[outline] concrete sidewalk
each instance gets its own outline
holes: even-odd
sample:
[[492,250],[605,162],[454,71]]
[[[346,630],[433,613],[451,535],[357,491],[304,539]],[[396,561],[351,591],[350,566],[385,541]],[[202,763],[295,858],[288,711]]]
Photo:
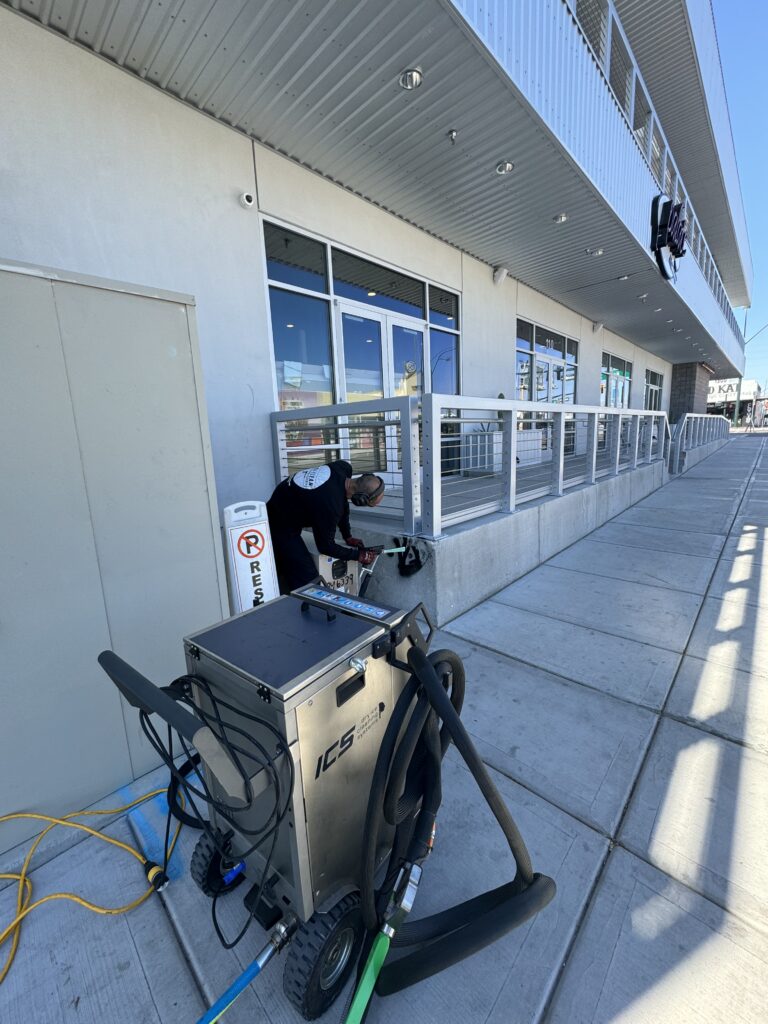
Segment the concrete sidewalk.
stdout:
[[[736,437],[716,454],[452,623],[432,644],[454,648],[465,661],[468,679],[464,719],[527,841],[535,869],[553,875],[559,888],[554,902],[533,920],[492,947],[422,985],[372,1005],[369,1024],[399,1021],[433,1024],[637,1022],[764,1022],[768,1003],[768,801],[768,454],[763,437]],[[197,835],[185,829],[172,866],[173,883],[163,895],[123,918],[104,919],[56,902],[30,915],[15,964],[0,992],[0,1018],[4,1024],[78,1022],[193,1022],[255,954],[265,938],[255,924],[236,951],[226,952],[212,934],[209,904],[190,881],[187,866]],[[499,831],[457,757],[447,761],[438,841],[417,900],[419,916],[507,880],[513,869]],[[68,888],[114,904],[136,896],[143,881],[128,858],[90,841],[53,852],[32,875],[37,894]],[[291,1024],[299,1019],[282,994],[281,965],[276,962],[223,1018],[229,1024]],[[149,851],[161,847],[165,805],[160,798],[109,827],[112,835],[132,835]],[[236,934],[244,913],[235,896],[221,903],[225,932]],[[0,922],[13,917],[14,891],[0,891]],[[140,793],[163,781],[159,773],[130,788]],[[341,1003],[323,1019],[339,1020]]]

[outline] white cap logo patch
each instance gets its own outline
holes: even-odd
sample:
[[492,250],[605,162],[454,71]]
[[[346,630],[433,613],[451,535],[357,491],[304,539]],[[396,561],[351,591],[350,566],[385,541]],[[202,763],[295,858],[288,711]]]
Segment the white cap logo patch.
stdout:
[[317,489],[329,480],[331,475],[331,471],[327,464],[319,467],[303,470],[296,473],[291,479],[293,483],[302,488],[310,490]]

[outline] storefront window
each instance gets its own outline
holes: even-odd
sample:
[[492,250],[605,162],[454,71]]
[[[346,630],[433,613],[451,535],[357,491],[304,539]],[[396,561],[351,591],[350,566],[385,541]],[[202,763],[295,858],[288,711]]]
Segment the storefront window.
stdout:
[[270,287],[270,301],[279,406],[281,410],[302,408],[334,403],[329,305],[325,300]]
[[516,355],[516,380],[515,399],[522,401],[531,401],[531,368],[532,356],[528,353],[518,351]]
[[524,401],[529,400],[556,403],[574,403],[576,399],[576,384],[578,353],[578,341],[522,320],[517,320],[515,399]]
[[446,290],[430,284],[428,288],[429,304],[429,322],[434,325],[444,327],[454,330],[459,330],[459,323],[458,296]]
[[[421,395],[426,387],[437,393],[458,394],[460,390],[460,296],[437,285],[432,285],[275,224],[264,222],[265,253],[269,288],[279,409],[295,409],[344,401]],[[425,310],[432,328],[425,330]]]
[[425,307],[424,283],[398,272],[363,259],[341,250],[333,249],[332,254],[334,294],[394,312],[423,319]]
[[359,316],[343,313],[343,333],[346,397],[349,402],[369,400],[383,397],[383,378],[380,321]]
[[646,369],[645,382],[645,394],[644,409],[652,411],[659,411],[661,408],[661,397],[663,385],[663,375]]
[[432,328],[430,332],[430,354],[431,386],[432,392],[439,394],[459,394],[459,339],[456,335]]
[[616,408],[628,408],[630,403],[631,378],[632,374],[632,363],[609,353],[603,352],[602,363],[600,393],[600,405]]
[[272,281],[279,282],[310,290],[326,293],[328,289],[326,266],[326,246],[322,243],[269,223],[264,223],[264,230],[268,277]]

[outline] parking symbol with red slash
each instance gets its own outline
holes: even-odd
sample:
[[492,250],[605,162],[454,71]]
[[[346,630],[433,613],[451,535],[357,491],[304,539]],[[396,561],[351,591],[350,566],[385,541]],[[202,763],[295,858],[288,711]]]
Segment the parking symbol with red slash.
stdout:
[[264,549],[265,545],[264,537],[261,532],[253,528],[249,528],[242,533],[238,538],[237,543],[237,548],[240,554],[244,557],[250,559],[258,557]]

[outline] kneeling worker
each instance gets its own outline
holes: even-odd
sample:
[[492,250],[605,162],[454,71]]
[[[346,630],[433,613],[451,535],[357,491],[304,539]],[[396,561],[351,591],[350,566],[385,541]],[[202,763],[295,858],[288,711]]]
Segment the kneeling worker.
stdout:
[[[326,465],[300,471],[278,484],[267,504],[267,509],[280,590],[283,594],[309,583],[318,576],[317,567],[301,537],[302,528],[311,528],[318,551],[322,554],[347,561],[357,561],[364,565],[371,564],[376,555],[363,546],[363,541],[352,536],[349,518],[349,500],[357,506],[374,507],[382,500],[385,485],[381,478],[372,474],[364,474],[352,480],[352,467],[348,462],[340,460]],[[337,526],[349,548],[335,543]]]

